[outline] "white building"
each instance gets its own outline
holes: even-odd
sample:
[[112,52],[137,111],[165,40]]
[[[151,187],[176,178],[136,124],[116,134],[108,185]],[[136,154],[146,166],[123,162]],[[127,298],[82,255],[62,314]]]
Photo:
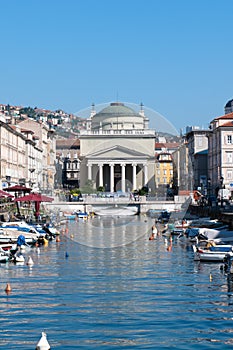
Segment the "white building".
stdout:
[[[33,131],[34,135],[37,139],[37,147],[43,150],[41,155],[37,152],[35,153],[35,171],[34,175],[37,180],[37,189],[45,193],[52,194],[54,187],[54,178],[56,170],[55,168],[56,158],[56,145],[55,134],[53,130],[48,127],[45,123],[39,122],[29,118],[27,118],[17,124],[20,128]],[[33,163],[31,168],[34,169]],[[36,157],[41,157],[37,159]]]
[[80,135],[80,158],[81,162],[80,173],[80,187],[84,186],[87,180],[92,181],[94,188],[103,187],[109,192],[120,191],[125,192],[135,190],[147,186],[152,192],[155,187],[154,169],[155,159],[154,153],[155,141],[155,131],[150,129],[148,125],[149,120],[144,114],[143,107],[139,113],[136,112],[122,103],[117,102],[110,105],[97,113],[93,110],[89,119],[87,119],[86,130],[83,130]]
[[212,191],[217,193],[217,190],[222,187],[225,187],[233,192],[233,113],[229,113],[222,116],[215,118],[210,124],[211,130],[209,134],[209,147],[208,162],[210,182]]

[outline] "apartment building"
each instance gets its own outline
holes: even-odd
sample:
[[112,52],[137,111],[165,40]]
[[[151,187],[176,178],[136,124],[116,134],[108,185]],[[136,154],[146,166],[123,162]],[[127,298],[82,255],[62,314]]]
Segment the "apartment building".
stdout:
[[193,175],[193,189],[199,189],[203,194],[207,194],[208,180],[208,136],[209,130],[202,129],[198,126],[186,127],[186,133],[185,138],[187,142],[189,161],[192,169]]
[[209,177],[210,187],[213,194],[217,194],[219,188],[223,187],[228,189],[233,193],[233,113],[229,113],[222,116],[214,118],[210,123],[209,142],[208,166],[209,170]]
[[[56,145],[55,134],[53,130],[49,128],[46,124],[41,121],[38,122],[30,118],[18,122],[17,126],[24,130],[29,130],[34,132],[34,136],[37,140],[37,145],[42,151],[42,159],[35,160],[35,179],[37,179],[37,185],[35,185],[36,189],[43,192],[43,193],[52,194],[54,189],[54,180],[56,169],[55,170],[56,156]],[[41,154],[37,153],[38,158]]]
[[24,179],[26,176],[27,161],[25,145],[26,140],[25,136],[20,133],[16,128],[13,128],[9,125],[1,121],[0,122],[0,180],[2,188],[6,187],[10,184],[15,184],[19,182],[19,179]]

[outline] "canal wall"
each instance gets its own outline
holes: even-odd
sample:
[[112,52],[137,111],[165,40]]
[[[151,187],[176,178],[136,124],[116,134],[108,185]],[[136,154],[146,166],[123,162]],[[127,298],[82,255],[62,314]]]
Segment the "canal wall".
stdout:
[[190,208],[190,213],[197,216],[202,217],[209,217],[212,219],[217,219],[229,225],[230,229],[233,229],[233,206],[231,205],[223,206],[219,205],[211,206],[205,206],[191,205]]

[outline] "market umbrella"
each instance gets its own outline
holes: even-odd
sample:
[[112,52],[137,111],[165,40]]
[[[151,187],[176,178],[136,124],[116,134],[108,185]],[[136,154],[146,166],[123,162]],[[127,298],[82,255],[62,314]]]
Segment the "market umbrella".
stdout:
[[[12,186],[5,188],[5,191],[10,192],[15,192],[15,197],[18,197],[18,194],[23,192],[24,196],[26,194],[24,193],[31,192],[32,189],[30,188],[28,188],[22,185],[15,185],[13,186]],[[20,212],[18,203],[16,203],[17,207],[18,216],[19,214],[20,216]]]
[[14,196],[9,193],[6,192],[2,190],[0,190],[0,195],[2,198],[5,197],[13,198]]
[[37,219],[40,213],[40,206],[41,202],[52,202],[54,199],[51,197],[46,196],[39,193],[30,193],[30,194],[20,197],[14,199],[14,201],[19,202],[35,202],[35,215]]
[[23,193],[31,192],[32,189],[21,185],[16,185],[12,186],[5,188],[5,191],[10,192],[25,192]]

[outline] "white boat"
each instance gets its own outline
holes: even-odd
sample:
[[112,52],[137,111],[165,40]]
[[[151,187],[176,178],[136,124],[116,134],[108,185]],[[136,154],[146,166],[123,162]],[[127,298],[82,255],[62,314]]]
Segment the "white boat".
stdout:
[[20,235],[22,234],[25,238],[25,240],[27,244],[31,244],[35,243],[38,239],[39,236],[38,233],[32,232],[19,231],[18,229],[12,228],[2,228],[4,227],[0,228],[0,243],[6,244],[11,243],[16,243],[19,236]]
[[212,240],[216,242],[214,243],[226,243],[233,242],[233,231],[227,230],[225,226],[220,227],[216,228],[200,227],[190,227],[180,234],[179,239],[185,239],[191,242],[194,242],[202,240]]
[[194,260],[197,261],[223,262],[227,255],[233,257],[233,246],[231,245],[219,245],[211,246],[208,248],[201,248],[194,245],[193,246],[194,256]]
[[34,233],[38,235],[38,236],[44,233],[38,231],[36,227],[36,226],[31,225],[27,223],[24,221],[16,221],[12,222],[8,221],[10,222],[2,222],[0,228],[6,229],[14,229],[20,231],[20,233],[18,234],[25,233]]
[[228,225],[223,223],[220,221],[216,219],[204,218],[198,218],[200,219],[195,219],[190,221],[188,225],[191,228],[207,228],[218,229],[227,228],[228,226]]
[[127,216],[131,216],[136,215],[138,214],[138,210],[137,206],[127,206],[113,205],[115,206],[110,206],[98,208],[94,210],[95,214],[98,216],[120,216],[118,217]]
[[80,219],[87,219],[88,217],[88,213],[86,212],[79,211],[77,212],[77,211],[73,213],[76,214],[76,216]]

